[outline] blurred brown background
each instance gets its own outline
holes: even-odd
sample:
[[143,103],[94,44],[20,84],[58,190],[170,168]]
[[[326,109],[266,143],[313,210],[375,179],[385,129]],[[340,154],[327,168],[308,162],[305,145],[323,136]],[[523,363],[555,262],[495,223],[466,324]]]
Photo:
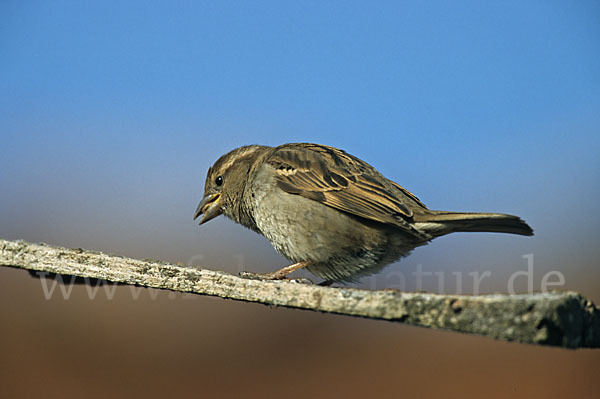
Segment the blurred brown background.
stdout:
[[40,282],[21,270],[1,268],[0,323],[2,329],[0,343],[0,398],[25,397],[72,398],[205,396],[210,397],[399,397],[528,397],[572,397],[591,398],[597,395],[599,350],[568,350],[494,341],[489,339],[368,320],[256,305],[206,297],[170,294],[166,292],[143,290],[138,299],[133,301],[129,287],[118,287],[111,301],[102,290],[91,301],[84,286],[75,286],[69,301],[56,294],[51,300],[45,300]]
[[[510,277],[528,268],[524,255],[533,254],[532,288],[540,291],[546,273],[560,273],[565,281],[555,288],[576,291],[600,304],[600,248],[598,241],[600,182],[600,5],[597,1],[407,2],[259,1],[18,1],[0,0],[0,237],[172,262],[236,273],[241,270],[268,272],[288,264],[263,238],[221,217],[200,227],[191,218],[201,197],[206,170],[220,155],[240,145],[314,142],[337,146],[366,161],[414,193],[432,209],[510,213],[523,217],[535,230],[534,238],[494,234],[456,234],[438,239],[355,286],[367,289],[395,288],[450,293],[507,292]],[[137,300],[128,287],[118,287],[111,300],[101,288],[91,300],[85,286],[76,286],[66,300],[58,287],[47,300],[40,281],[19,270],[0,267],[0,398],[213,397],[444,397],[597,398],[600,391],[600,352],[530,346],[388,323],[142,289]],[[522,275],[515,279],[515,290],[528,291],[528,280]],[[414,273],[428,273],[420,285]],[[472,280],[487,273],[478,288]]]

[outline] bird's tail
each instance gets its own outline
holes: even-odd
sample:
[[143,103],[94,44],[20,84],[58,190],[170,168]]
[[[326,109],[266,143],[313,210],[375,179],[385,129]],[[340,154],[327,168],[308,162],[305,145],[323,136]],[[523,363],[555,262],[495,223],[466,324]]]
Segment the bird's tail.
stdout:
[[439,236],[454,232],[494,232],[514,234],[529,236],[533,235],[533,229],[524,221],[516,216],[506,214],[494,213],[479,213],[436,211],[430,211],[420,215],[414,215],[414,219],[415,227],[428,233],[434,236]]

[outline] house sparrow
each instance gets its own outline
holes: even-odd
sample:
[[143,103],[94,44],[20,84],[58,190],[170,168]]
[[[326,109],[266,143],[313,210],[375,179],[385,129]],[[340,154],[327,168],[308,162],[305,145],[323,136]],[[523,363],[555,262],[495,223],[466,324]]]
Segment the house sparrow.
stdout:
[[414,248],[426,244],[436,237],[455,232],[497,232],[533,236],[532,228],[518,217],[500,213],[467,213],[429,210],[415,195],[382,175],[369,164],[339,149],[324,145],[305,143],[293,143],[275,147],[252,145],[240,147],[220,157],[208,171],[203,198],[195,211],[194,220],[201,215],[200,225],[222,214],[238,223],[266,237],[277,251],[294,263],[272,273],[245,273],[246,278],[281,279],[293,271],[302,268],[327,281],[355,281],[358,277],[378,272],[385,266],[408,254]]

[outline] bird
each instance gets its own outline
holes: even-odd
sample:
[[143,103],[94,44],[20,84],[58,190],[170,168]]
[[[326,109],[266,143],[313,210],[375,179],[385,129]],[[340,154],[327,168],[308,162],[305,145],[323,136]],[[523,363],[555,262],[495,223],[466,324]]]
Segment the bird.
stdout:
[[493,232],[532,236],[534,230],[518,216],[499,213],[479,213],[430,210],[412,193],[395,182],[386,178],[368,163],[340,149],[326,145],[307,143],[289,143],[277,146],[248,145],[237,148],[221,156],[208,170],[202,199],[194,212],[194,220],[201,216],[199,224],[203,224],[222,214],[237,223],[265,237],[277,251],[292,263],[275,271],[267,273],[240,272],[241,277],[266,280],[282,280],[295,270],[304,269],[324,280],[322,284],[357,282],[361,277],[373,274],[410,253],[413,249],[426,244],[435,238],[454,232]]

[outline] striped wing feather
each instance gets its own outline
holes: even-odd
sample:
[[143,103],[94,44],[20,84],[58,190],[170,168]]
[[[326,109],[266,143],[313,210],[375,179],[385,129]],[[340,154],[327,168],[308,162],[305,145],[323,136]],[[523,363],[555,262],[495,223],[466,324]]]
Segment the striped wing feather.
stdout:
[[279,187],[286,192],[299,195],[322,203],[326,205],[362,218],[398,227],[420,237],[424,235],[413,228],[408,221],[413,215],[412,208],[418,207],[427,208],[412,193],[383,176],[367,163],[341,150],[331,147],[313,144],[287,144],[276,148],[266,161],[275,169]]

